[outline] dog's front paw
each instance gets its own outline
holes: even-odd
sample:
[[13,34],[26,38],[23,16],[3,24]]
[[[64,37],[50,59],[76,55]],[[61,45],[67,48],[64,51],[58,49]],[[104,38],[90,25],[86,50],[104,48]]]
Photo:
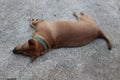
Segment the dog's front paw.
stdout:
[[32,19],[32,21],[38,21],[40,19]]
[[35,28],[35,27],[39,21],[39,19],[32,19],[30,22],[30,26],[34,28]]
[[33,25],[37,24],[39,20],[40,19],[32,19],[31,22]]

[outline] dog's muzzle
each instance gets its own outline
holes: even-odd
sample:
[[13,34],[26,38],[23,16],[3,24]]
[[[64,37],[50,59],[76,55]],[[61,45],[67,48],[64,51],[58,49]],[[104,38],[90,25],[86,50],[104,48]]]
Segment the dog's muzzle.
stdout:
[[16,46],[13,50],[13,53],[16,54],[17,54]]

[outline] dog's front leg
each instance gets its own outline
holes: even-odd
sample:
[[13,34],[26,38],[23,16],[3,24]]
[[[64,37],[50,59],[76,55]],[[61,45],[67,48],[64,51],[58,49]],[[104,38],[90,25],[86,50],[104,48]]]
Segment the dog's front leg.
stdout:
[[30,23],[30,26],[35,29],[37,24],[38,24],[39,20],[37,19],[32,19]]

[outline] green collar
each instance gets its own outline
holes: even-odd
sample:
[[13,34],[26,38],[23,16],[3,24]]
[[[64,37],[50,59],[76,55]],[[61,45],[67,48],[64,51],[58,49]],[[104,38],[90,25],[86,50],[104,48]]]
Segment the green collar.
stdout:
[[45,49],[46,51],[48,48],[48,47],[45,41],[39,37],[33,37],[33,39],[37,40]]

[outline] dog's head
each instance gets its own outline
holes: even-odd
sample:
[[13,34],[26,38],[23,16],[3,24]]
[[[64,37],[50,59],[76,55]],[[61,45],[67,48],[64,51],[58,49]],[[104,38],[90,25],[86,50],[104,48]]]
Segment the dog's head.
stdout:
[[32,59],[32,63],[38,56],[42,55],[45,50],[43,46],[36,40],[32,39],[31,39],[27,41],[23,44],[23,45],[15,47],[13,50],[13,53],[16,54],[22,54],[28,56],[30,56]]

